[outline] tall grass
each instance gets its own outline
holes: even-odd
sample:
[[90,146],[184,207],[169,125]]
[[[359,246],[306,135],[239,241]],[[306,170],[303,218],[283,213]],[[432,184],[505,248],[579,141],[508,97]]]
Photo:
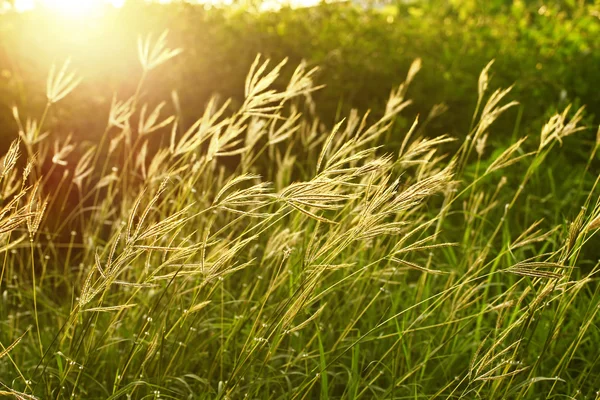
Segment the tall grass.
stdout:
[[508,148],[491,152],[487,139],[494,121],[516,102],[508,100],[511,88],[489,91],[489,64],[480,77],[477,106],[468,138],[458,146],[450,136],[427,137],[416,120],[392,155],[381,148],[397,117],[410,103],[407,89],[422,65],[413,63],[405,82],[391,92],[384,117],[376,121],[355,111],[330,129],[319,122],[311,96],[315,71],[301,63],[287,84],[279,86],[281,67],[257,57],[245,82],[245,100],[238,110],[213,99],[195,122],[185,125],[178,112],[176,93],[170,103],[146,104],[144,96],[146,77],[178,53],[163,36],[138,41],[143,72],[130,99],[115,96],[99,143],[78,143],[76,136],[58,140],[46,118],[80,81],[67,62],[59,71],[53,67],[48,80],[47,105],[39,121],[12,111],[21,131],[2,160],[0,179],[0,287],[0,393],[18,398],[176,398],[486,398],[597,397],[598,381],[598,261],[590,256],[600,221],[597,181],[589,188],[589,168],[573,172],[576,204],[564,214],[577,210],[572,221],[537,219],[543,213],[530,206],[528,190],[565,138],[581,130],[582,111],[566,110],[550,119],[538,138],[522,138]]

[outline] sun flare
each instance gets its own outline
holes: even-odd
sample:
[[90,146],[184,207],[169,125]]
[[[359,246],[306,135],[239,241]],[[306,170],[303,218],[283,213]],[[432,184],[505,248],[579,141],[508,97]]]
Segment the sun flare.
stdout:
[[66,17],[70,17],[79,18],[92,15],[102,6],[101,2],[94,0],[42,0],[41,5],[51,11]]
[[91,14],[94,10],[99,5],[97,1],[91,0],[44,0],[42,5],[52,11],[56,12],[65,16],[76,17],[80,17],[85,16]]
[[[35,4],[33,0],[16,0],[13,4],[14,9],[18,12],[23,12],[31,10],[35,7]],[[9,3],[4,3],[7,4],[11,4]]]
[[[0,0],[0,5],[2,5],[8,10],[12,9],[18,12],[30,11],[39,7],[49,12],[66,17],[78,19],[102,15],[102,11],[105,6],[117,8],[123,7],[127,0],[14,0],[10,1],[4,0]],[[323,0],[262,0],[259,8],[263,11],[274,11],[279,9],[285,5],[295,8],[299,8],[315,6]],[[204,4],[205,7],[220,6],[228,6],[233,4],[234,0],[183,0],[192,4]],[[145,0],[162,4],[172,3],[177,0]],[[324,0],[326,2],[334,2],[342,0]]]
[[[67,17],[78,18],[96,15],[101,11],[104,6],[111,6],[117,8],[124,6],[125,0],[16,0],[12,3],[12,7],[18,12],[22,12],[31,10],[37,7],[40,7],[50,12],[58,14]],[[7,2],[6,4],[11,4]]]

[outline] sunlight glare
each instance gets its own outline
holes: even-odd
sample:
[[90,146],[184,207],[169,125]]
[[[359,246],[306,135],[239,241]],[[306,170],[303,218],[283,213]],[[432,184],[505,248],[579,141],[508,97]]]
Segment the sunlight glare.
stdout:
[[32,10],[35,6],[34,0],[16,0],[14,3],[14,7],[16,11],[21,12]]
[[72,17],[81,17],[90,14],[100,4],[95,0],[43,0],[42,4],[50,10],[54,11],[65,16]]
[[[97,16],[102,15],[103,6],[111,6],[114,8],[122,8],[128,0],[14,0],[11,8],[11,2],[0,0],[0,4],[19,12],[23,12],[32,10],[39,6],[48,11],[70,18],[80,19],[84,17]],[[298,8],[309,7],[318,5],[321,1],[325,1],[326,3],[340,1],[340,0],[262,0],[259,7],[261,11],[276,11],[280,9],[284,6],[288,6],[292,8]],[[224,6],[229,6],[233,4],[235,0],[182,0],[194,4],[204,4],[205,8]],[[174,2],[174,0],[144,0],[147,2],[153,2],[161,4],[166,4]]]

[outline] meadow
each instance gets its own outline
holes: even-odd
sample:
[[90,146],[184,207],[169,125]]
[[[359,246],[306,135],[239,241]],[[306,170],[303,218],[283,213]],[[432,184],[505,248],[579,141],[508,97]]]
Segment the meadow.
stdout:
[[174,45],[169,31],[129,36],[122,44],[135,63],[104,108],[92,94],[101,84],[88,84],[74,57],[56,60],[46,66],[43,85],[31,89],[27,84],[3,89],[4,114],[13,120],[3,124],[0,176],[0,394],[19,399],[369,399],[548,399],[553,398],[600,399],[600,332],[598,328],[600,249],[599,126],[580,98],[554,103],[495,77],[500,59],[483,62],[475,78],[445,104],[437,103],[439,93],[451,96],[448,88],[440,88],[429,105],[423,89],[436,66],[417,56],[402,68],[403,80],[389,83],[388,94],[370,110],[330,101],[345,91],[320,71],[317,62],[252,55],[232,99],[216,94],[201,105],[185,103],[196,93],[172,80],[193,49]]

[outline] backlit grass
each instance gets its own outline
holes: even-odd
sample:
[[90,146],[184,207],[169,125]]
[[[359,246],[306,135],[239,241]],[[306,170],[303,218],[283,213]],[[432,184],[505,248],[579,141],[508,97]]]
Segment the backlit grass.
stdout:
[[505,149],[491,148],[487,140],[495,119],[515,104],[508,89],[491,90],[488,75],[493,63],[484,68],[473,95],[478,98],[468,138],[461,144],[449,136],[427,137],[425,117],[415,121],[391,154],[383,149],[397,115],[410,105],[410,83],[419,76],[420,60],[414,62],[404,83],[392,90],[384,115],[378,121],[354,111],[332,128],[320,123],[310,94],[319,88],[313,81],[315,71],[300,64],[282,90],[277,89],[282,66],[257,58],[245,80],[245,101],[236,109],[215,98],[194,121],[182,121],[175,96],[158,105],[145,103],[146,78],[178,54],[163,36],[138,41],[142,70],[136,92],[114,98],[105,129],[96,144],[54,133],[47,119],[80,81],[68,62],[49,69],[46,107],[36,119],[12,110],[20,130],[0,166],[0,393],[22,399],[219,398],[428,398],[550,398],[560,396],[596,398],[599,385],[597,314],[599,310],[597,232],[600,227],[600,204],[596,182],[588,177],[600,140],[591,147],[587,167],[572,170],[572,182],[549,182],[549,197],[538,203],[529,188],[544,183],[548,159],[561,150],[560,144],[581,130],[582,110],[567,109],[551,118],[537,137],[521,138]]

